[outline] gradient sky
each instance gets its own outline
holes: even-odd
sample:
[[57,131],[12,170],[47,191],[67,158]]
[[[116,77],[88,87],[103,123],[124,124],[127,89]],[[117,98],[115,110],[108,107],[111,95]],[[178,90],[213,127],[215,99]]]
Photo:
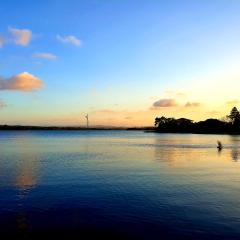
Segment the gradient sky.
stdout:
[[63,125],[85,125],[84,115],[88,112],[91,125],[140,126],[152,125],[156,116],[185,117],[197,120],[213,117],[220,118],[226,115],[234,105],[240,106],[240,1],[236,0],[163,1],[119,0],[103,1],[81,0],[44,0],[38,1],[20,0],[9,0],[0,2],[0,124]]

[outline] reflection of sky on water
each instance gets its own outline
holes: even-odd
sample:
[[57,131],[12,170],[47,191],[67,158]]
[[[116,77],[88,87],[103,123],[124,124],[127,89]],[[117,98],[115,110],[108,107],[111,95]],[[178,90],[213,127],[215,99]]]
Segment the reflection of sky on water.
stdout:
[[19,153],[18,158],[16,182],[16,186],[18,190],[18,198],[19,196],[18,205],[18,212],[16,218],[19,234],[25,238],[28,236],[28,225],[29,225],[27,213],[26,214],[25,200],[32,189],[36,187],[39,174],[39,158],[35,143],[34,142],[34,138],[30,137],[26,135],[20,139],[16,139],[16,144],[18,144],[21,150]]
[[231,151],[231,154],[232,160],[237,162],[239,158],[239,151],[238,147],[233,147]]
[[[19,132],[16,138],[7,139],[7,143],[1,143],[2,147],[0,148],[2,153],[2,157],[7,157],[7,161],[12,161],[8,164],[12,167],[9,169],[3,169],[1,176],[1,179],[4,179],[4,185],[11,186],[14,190],[16,186],[16,206],[14,207],[16,212],[16,223],[17,231],[21,237],[27,237],[28,233],[28,220],[27,216],[25,203],[31,190],[36,187],[39,176],[39,154],[37,150],[36,145],[33,141],[36,139],[23,132]],[[4,162],[3,166],[6,166],[6,162],[2,158],[0,164]]]
[[[125,221],[131,225],[135,220],[146,221],[159,227],[162,222],[176,222],[183,227],[191,222],[191,227],[197,231],[208,231],[203,222],[213,224],[212,228],[224,224],[231,224],[228,228],[237,231],[240,227],[236,219],[240,214],[240,203],[238,196],[239,191],[240,171],[238,164],[239,154],[238,148],[240,141],[239,136],[216,135],[160,134],[118,131],[81,133],[82,132],[5,132],[0,134],[0,210],[0,224],[7,224],[1,213],[11,216],[13,212],[17,231],[23,236],[27,236],[29,229],[39,225],[43,227],[46,223],[55,227],[60,224],[56,219],[49,222],[44,214],[53,214],[52,209],[56,210],[59,215],[62,210],[66,211],[66,220],[61,220],[66,227],[73,221],[76,226],[88,224],[87,219],[92,215],[98,224],[121,223]],[[222,141],[224,147],[220,153],[216,147],[216,140]],[[44,220],[37,220],[40,213]],[[170,227],[176,230],[172,224]]]
[[230,137],[232,145],[231,156],[232,160],[236,162],[239,160],[239,155],[240,151],[239,153],[240,141],[240,137],[238,136],[233,136],[235,135],[231,136]]
[[[190,166],[194,164],[198,164],[211,165],[214,163],[219,165],[226,164],[232,166],[230,162],[231,160],[235,162],[239,161],[240,147],[240,136],[231,136],[225,135],[221,136],[217,135],[211,135],[211,143],[206,135],[191,135],[189,143],[185,142],[186,138],[182,139],[182,137],[170,135],[170,139],[163,139],[160,137],[155,137],[155,156],[157,161],[162,162],[166,162],[169,166],[173,167]],[[223,150],[217,150],[216,139],[223,138]],[[204,159],[208,159],[211,158],[211,161],[208,160],[204,162]],[[204,144],[203,140],[207,140]],[[174,142],[174,146],[170,143]],[[174,138],[173,142],[171,138]]]

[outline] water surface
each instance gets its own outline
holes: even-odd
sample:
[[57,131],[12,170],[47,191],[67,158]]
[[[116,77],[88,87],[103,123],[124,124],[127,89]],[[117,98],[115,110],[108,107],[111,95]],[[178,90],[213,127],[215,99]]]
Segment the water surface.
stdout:
[[[146,133],[139,131],[0,131],[0,232],[6,240],[14,235],[21,239],[51,238],[56,239],[64,238],[69,239],[95,239],[101,236],[112,239],[240,239],[240,167],[239,163],[240,153],[239,149],[240,141],[240,136],[216,135],[179,134],[166,134]],[[223,150],[219,152],[216,148],[216,140],[221,140],[224,146]]]

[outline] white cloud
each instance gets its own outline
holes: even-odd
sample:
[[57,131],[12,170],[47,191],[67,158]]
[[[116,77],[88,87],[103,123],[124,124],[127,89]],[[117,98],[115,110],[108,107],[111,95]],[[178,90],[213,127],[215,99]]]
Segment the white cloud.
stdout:
[[52,60],[56,60],[57,58],[57,56],[53,54],[49,53],[36,53],[32,55],[34,56],[32,57],[45,59]]
[[30,30],[26,29],[21,29],[13,28],[9,27],[8,29],[11,34],[12,34],[13,40],[17,45],[27,46],[30,42],[32,38],[32,32]]
[[19,74],[18,74],[9,78],[0,77],[0,90],[5,90],[24,91],[32,91],[37,90],[43,87],[43,81],[38,78],[26,72],[24,72]]
[[72,35],[67,36],[63,36],[57,35],[57,40],[63,43],[68,43],[72,44],[76,46],[80,46],[82,45],[82,41],[76,37]]

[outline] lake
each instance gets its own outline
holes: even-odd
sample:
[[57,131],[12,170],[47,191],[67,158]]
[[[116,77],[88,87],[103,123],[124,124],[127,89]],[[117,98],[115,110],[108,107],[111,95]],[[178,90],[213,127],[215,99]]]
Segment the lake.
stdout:
[[[0,235],[6,239],[14,236],[20,239],[97,239],[101,237],[114,239],[240,239],[240,136],[183,134],[168,134],[146,133],[139,131],[131,131],[110,130],[106,131],[0,131]],[[219,152],[216,147],[216,140],[222,141],[224,148]]]

